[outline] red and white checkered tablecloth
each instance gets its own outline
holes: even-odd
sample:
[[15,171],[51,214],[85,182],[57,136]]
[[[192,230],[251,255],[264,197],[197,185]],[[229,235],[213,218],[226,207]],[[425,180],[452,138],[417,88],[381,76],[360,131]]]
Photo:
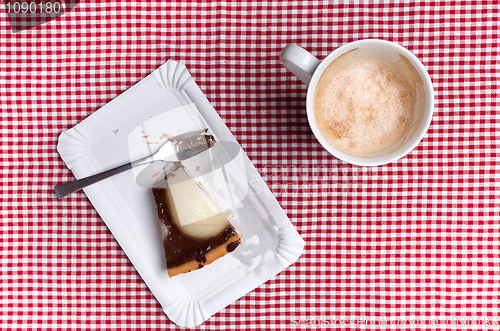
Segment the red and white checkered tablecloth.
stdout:
[[[170,59],[183,62],[265,180],[307,245],[297,263],[207,320],[199,330],[287,330],[348,328],[359,329],[409,328],[413,329],[500,328],[500,109],[499,6],[496,1],[403,1],[399,2],[329,1],[81,1],[71,10],[51,22],[13,33],[6,7],[0,4],[1,209],[0,324],[3,330],[91,330],[174,330],[179,328],[170,321],[82,191],[58,201],[52,187],[73,178],[55,150],[60,132],[70,128]],[[435,111],[429,131],[414,151],[393,164],[369,168],[345,164],[325,152],[314,137],[305,117],[305,86],[279,62],[279,53],[290,41],[299,44],[321,59],[343,44],[368,37],[393,41],[412,51],[428,69],[435,91]]]

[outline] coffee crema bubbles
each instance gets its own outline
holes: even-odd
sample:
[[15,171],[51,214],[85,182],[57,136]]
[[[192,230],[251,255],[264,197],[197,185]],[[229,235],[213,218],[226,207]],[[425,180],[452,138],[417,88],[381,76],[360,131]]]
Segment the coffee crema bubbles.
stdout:
[[355,56],[360,50],[356,49],[342,55],[331,63],[322,75],[317,85],[314,97],[314,113],[318,127],[323,135],[336,147],[347,152],[357,154],[370,154],[380,152],[394,145],[408,133],[413,122],[417,101],[417,90],[422,88],[423,83],[417,71],[405,57],[401,55],[399,61],[392,63],[378,58],[366,56]]

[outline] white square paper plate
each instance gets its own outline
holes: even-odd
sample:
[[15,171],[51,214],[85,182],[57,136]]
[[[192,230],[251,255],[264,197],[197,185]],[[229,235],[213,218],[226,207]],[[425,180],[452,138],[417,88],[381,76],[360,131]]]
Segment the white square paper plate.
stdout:
[[[227,172],[223,172],[224,177],[200,178],[200,182],[205,186],[214,199],[228,213],[233,223],[242,232],[242,243],[235,251],[196,271],[170,278],[167,273],[156,208],[150,188],[139,186],[136,181],[137,169],[114,176],[84,189],[85,193],[128,257],[161,305],[171,321],[180,326],[191,327],[197,326],[217,312],[276,275],[298,259],[302,253],[304,242],[246,155],[242,152],[231,162],[223,162]],[[194,81],[184,65],[170,60],[132,87],[75,126],[60,135],[57,150],[76,178],[82,178],[122,164],[150,150],[163,136],[162,132],[173,135],[199,128],[208,128],[217,140],[237,144],[235,139]],[[224,158],[224,144],[217,150],[207,152],[212,163]],[[194,158],[189,162],[192,174],[207,164],[207,160]],[[222,185],[212,182],[221,178],[226,181]]]

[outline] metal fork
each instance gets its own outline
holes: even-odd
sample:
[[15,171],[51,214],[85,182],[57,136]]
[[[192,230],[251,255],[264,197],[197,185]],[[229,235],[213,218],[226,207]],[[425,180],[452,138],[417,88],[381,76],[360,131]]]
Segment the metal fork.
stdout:
[[202,130],[194,131],[176,136],[166,141],[157,152],[137,160],[91,176],[55,186],[55,190],[56,196],[60,199],[83,188],[107,178],[128,170],[134,167],[154,162],[155,161],[177,162],[185,160],[202,152],[210,148],[215,144],[214,136],[206,134],[207,128]]

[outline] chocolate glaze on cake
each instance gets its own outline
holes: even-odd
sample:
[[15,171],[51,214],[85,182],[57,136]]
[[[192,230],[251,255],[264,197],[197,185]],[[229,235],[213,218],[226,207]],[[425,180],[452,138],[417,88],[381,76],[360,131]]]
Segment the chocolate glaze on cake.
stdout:
[[239,239],[238,241],[235,241],[227,245],[226,250],[227,248],[227,252],[231,252],[235,250],[240,243]]
[[[235,229],[229,224],[219,235],[208,238],[199,239],[187,235],[180,230],[176,224],[172,221],[171,212],[167,203],[167,188],[153,188],[153,193],[157,208],[159,220],[164,224],[168,231],[168,235],[164,237],[164,247],[167,266],[169,268],[176,267],[193,260],[203,263],[206,261],[205,255],[213,249],[222,245],[228,241],[230,237],[238,235]],[[227,251],[231,253],[241,242],[238,240],[227,245]]]

